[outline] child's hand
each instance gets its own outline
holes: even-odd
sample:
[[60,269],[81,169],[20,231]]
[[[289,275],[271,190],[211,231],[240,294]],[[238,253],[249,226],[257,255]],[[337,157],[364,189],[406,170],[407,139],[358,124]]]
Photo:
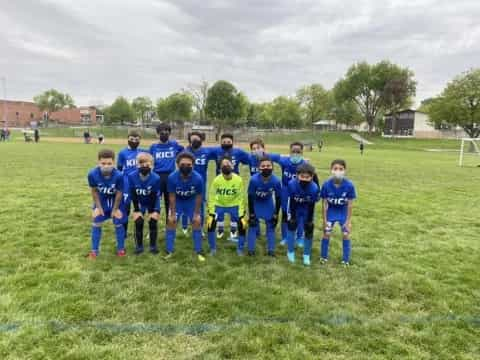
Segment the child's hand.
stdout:
[[175,224],[176,222],[176,214],[174,212],[170,212],[168,216],[168,222],[172,224]]
[[201,218],[200,213],[195,213],[192,220],[192,225],[196,227],[196,226],[200,226],[201,224]]
[[156,220],[158,221],[159,217],[159,212],[156,211],[152,213],[151,212],[150,217],[151,219]]
[[344,224],[346,230],[348,231],[348,234],[350,234],[352,230],[352,226],[351,222],[347,222],[346,224],[345,222],[345,226]]
[[142,213],[140,212],[133,212],[133,219],[135,222],[138,218],[142,217]]
[[93,211],[93,218],[95,218],[99,216],[104,216],[104,212],[102,208],[95,208]]
[[121,219],[123,216],[123,214],[120,209],[118,209],[114,211],[113,216],[113,217],[117,219]]

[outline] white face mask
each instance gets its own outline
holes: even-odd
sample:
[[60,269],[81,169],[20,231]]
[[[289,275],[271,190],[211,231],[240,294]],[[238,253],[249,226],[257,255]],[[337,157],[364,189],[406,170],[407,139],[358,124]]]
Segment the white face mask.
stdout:
[[337,171],[332,171],[332,174],[334,178],[338,180],[342,180],[345,176],[345,171],[343,170],[335,170]]

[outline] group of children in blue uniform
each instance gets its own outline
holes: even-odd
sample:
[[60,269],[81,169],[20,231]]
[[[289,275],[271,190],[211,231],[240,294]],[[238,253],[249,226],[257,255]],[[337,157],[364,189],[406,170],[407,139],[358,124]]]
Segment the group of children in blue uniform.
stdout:
[[[216,239],[224,236],[224,218],[226,214],[230,215],[231,238],[237,240],[237,255],[244,255],[246,245],[248,256],[254,256],[256,252],[256,241],[260,233],[259,221],[264,221],[266,229],[267,256],[275,257],[276,243],[276,227],[280,221],[282,239],[279,244],[287,247],[287,257],[290,262],[295,262],[295,248],[303,246],[303,263],[310,266],[314,231],[315,206],[318,201],[322,201],[323,236],[321,242],[321,262],[328,261],[329,241],[335,224],[339,223],[343,236],[343,252],[342,263],[346,265],[350,263],[352,205],[356,195],[353,183],[345,177],[346,165],[345,160],[334,160],[331,164],[331,177],[320,186],[314,167],[303,158],[303,143],[297,142],[291,143],[289,156],[267,153],[263,142],[260,138],[250,143],[251,154],[235,146],[232,134],[222,134],[220,147],[203,147],[204,133],[193,132],[188,135],[189,145],[185,148],[176,141],[170,139],[171,127],[162,123],[157,129],[159,141],[146,150],[140,148],[140,134],[133,130],[128,133],[128,146],[119,152],[116,167],[114,151],[110,150],[101,150],[98,155],[98,166],[89,171],[88,180],[93,200],[93,206],[90,259],[95,259],[99,254],[103,222],[111,218],[115,228],[118,256],[126,256],[125,241],[128,228],[128,219],[133,207],[132,219],[134,226],[135,254],[144,253],[143,230],[147,221],[149,232],[149,252],[158,254],[158,224],[161,208],[160,201],[162,197],[165,211],[165,258],[171,257],[175,250],[177,222],[181,222],[184,230],[191,224],[194,250],[200,261],[205,261],[203,250],[203,227],[207,225],[209,250],[212,255],[216,254]],[[240,172],[240,163],[249,166],[251,177],[245,194]],[[211,160],[216,163],[216,177],[207,193],[208,166]],[[274,162],[281,167],[281,179],[274,175]],[[249,201],[245,207],[245,196]]]

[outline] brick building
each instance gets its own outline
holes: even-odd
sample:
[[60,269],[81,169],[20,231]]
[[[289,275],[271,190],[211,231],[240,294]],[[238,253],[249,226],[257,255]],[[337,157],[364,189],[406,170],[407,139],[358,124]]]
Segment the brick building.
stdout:
[[[5,118],[9,127],[30,127],[32,123],[40,123],[44,119],[44,114],[34,102],[22,101],[0,100],[0,126],[5,126]],[[93,125],[97,124],[97,111],[95,107],[77,107],[69,109],[65,109],[49,114],[49,122],[52,123],[67,125]],[[3,115],[6,111],[6,116]]]

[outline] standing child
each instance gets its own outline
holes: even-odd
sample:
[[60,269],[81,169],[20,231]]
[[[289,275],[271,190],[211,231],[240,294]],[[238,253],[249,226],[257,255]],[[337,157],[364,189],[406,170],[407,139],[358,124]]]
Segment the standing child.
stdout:
[[178,169],[168,177],[167,190],[169,198],[169,203],[168,218],[166,234],[166,258],[168,259],[173,254],[176,237],[176,229],[178,219],[185,215],[192,224],[192,233],[194,250],[199,260],[204,261],[204,257],[202,253],[201,212],[203,193],[203,180],[200,174],[193,170],[195,158],[190,152],[181,152],[177,157],[176,162]]
[[303,222],[305,234],[303,258],[304,265],[309,266],[311,261],[311,255],[314,227],[314,217],[315,205],[319,198],[320,190],[318,186],[314,181],[315,171],[314,167],[309,164],[302,164],[297,169],[297,176],[288,183],[288,205],[287,209],[288,223],[288,232],[287,241],[288,249],[287,256],[289,261],[295,263],[295,232],[297,232],[299,225]]
[[248,237],[248,255],[251,256],[255,255],[255,247],[258,234],[259,220],[264,220],[267,228],[267,255],[275,258],[275,229],[278,222],[278,217],[281,204],[281,182],[273,173],[273,162],[267,157],[259,159],[259,173],[253,175],[250,181],[248,189],[249,222]]
[[331,164],[331,169],[332,177],[323,183],[321,191],[321,197],[323,200],[323,218],[324,234],[321,243],[321,261],[325,263],[328,259],[329,242],[334,225],[338,222],[341,228],[343,235],[343,251],[342,264],[349,265],[350,261],[351,243],[351,234],[352,228],[351,221],[353,201],[356,197],[356,192],[353,183],[345,177],[346,163],[343,159],[336,159]]
[[244,195],[245,197],[242,178],[234,172],[234,165],[231,157],[225,156],[220,160],[219,165],[221,169],[221,174],[216,177],[213,181],[210,188],[208,200],[208,205],[209,215],[207,220],[208,234],[208,240],[211,254],[216,255],[216,236],[215,231],[217,223],[217,219],[222,218],[223,220],[225,214],[230,214],[231,223],[238,224],[238,235],[237,251],[238,255],[243,255],[243,249],[245,241],[246,227]]
[[91,237],[92,243],[92,247],[89,256],[92,260],[98,256],[102,232],[102,225],[105,220],[112,219],[115,229],[117,244],[117,256],[122,257],[126,255],[125,248],[125,232],[123,224],[126,220],[123,197],[124,183],[123,178],[123,174],[114,167],[114,161],[115,155],[112,150],[106,149],[98,152],[98,166],[91,170],[88,174],[88,182],[90,187],[93,200],[93,207],[92,216],[93,220]]
[[157,241],[158,227],[158,223],[160,208],[160,178],[157,174],[153,172],[153,158],[150,154],[142,152],[138,154],[136,161],[137,170],[131,171],[128,177],[129,192],[132,204],[134,209],[133,216],[135,227],[135,253],[140,254],[144,252],[143,239],[144,216],[147,211],[149,215],[149,222],[150,251],[153,255],[158,253]]
[[361,141],[359,147],[361,156],[362,154],[363,156],[364,150],[364,143],[365,142]]

